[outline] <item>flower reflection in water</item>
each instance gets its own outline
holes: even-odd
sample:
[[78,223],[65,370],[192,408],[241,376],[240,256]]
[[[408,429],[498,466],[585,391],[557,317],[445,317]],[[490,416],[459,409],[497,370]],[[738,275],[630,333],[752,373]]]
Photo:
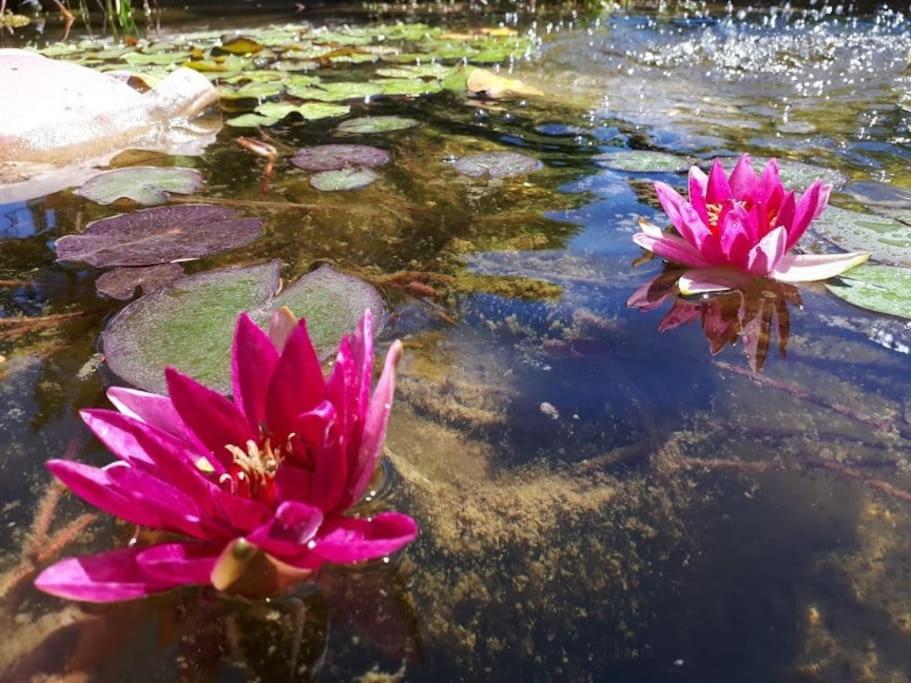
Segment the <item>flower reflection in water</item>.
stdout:
[[709,343],[710,351],[714,356],[727,346],[741,340],[751,369],[755,372],[760,371],[766,360],[772,341],[773,331],[777,330],[779,355],[785,357],[790,325],[789,305],[803,305],[798,290],[794,286],[762,278],[744,279],[738,288],[699,297],[683,297],[679,294],[678,281],[687,271],[669,267],[654,279],[641,287],[628,299],[627,306],[644,311],[657,309],[670,299],[674,303],[658,325],[659,332],[664,332],[698,320]]

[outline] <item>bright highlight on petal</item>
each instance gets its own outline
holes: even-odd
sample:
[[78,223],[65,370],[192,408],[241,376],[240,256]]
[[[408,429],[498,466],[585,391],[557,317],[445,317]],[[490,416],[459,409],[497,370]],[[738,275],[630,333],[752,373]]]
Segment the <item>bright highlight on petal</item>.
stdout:
[[[817,179],[800,197],[784,187],[780,180],[777,162],[772,159],[758,176],[748,154],[743,154],[730,174],[726,175],[720,161],[716,159],[708,176],[697,167],[691,168],[689,180],[689,198],[685,199],[666,183],[656,182],[654,192],[678,235],[665,234],[649,222],[640,222],[640,231],[632,237],[639,246],[681,266],[694,269],[729,268],[754,277],[777,279],[785,283],[827,279],[861,263],[868,254],[845,254],[803,257],[790,253],[814,220],[820,216],[828,204],[831,186]],[[683,281],[681,290],[696,292],[719,291],[696,282]]]
[[243,313],[238,319],[232,355],[233,401],[172,368],[166,369],[169,397],[120,388],[111,389],[109,396],[117,411],[86,410],[82,418],[119,460],[103,468],[54,459],[47,464],[53,474],[83,500],[134,524],[186,538],[60,561],[37,578],[36,587],[57,596],[96,603],[132,599],[184,585],[212,584],[217,588],[259,595],[309,577],[325,563],[352,563],[379,558],[399,550],[417,537],[419,527],[409,516],[392,512],[361,519],[348,512],[364,494],[380,457],[393,398],[395,369],[402,352],[401,342],[391,344],[379,381],[373,389],[374,358],[371,315],[368,310],[354,333],[342,340],[331,378],[325,379],[304,321],[298,321],[285,309],[276,312],[266,334]]

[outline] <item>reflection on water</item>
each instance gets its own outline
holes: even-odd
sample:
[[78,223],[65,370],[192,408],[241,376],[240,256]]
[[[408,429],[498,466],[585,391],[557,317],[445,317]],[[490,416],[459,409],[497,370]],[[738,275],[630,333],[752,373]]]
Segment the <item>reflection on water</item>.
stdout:
[[687,298],[678,296],[677,282],[686,272],[679,269],[668,268],[650,282],[645,284],[630,297],[626,305],[645,311],[657,309],[670,299],[673,303],[658,325],[659,332],[665,332],[698,320],[708,342],[711,354],[716,355],[726,347],[741,341],[751,369],[755,372],[761,370],[769,352],[773,337],[777,333],[779,356],[785,357],[790,327],[789,305],[801,306],[800,292],[795,286],[757,278],[746,286],[710,296]]
[[[420,129],[366,140],[393,153],[380,181],[354,194],[318,194],[286,160],[297,146],[335,141],[331,122],[285,123],[269,129],[268,141],[280,150],[269,191],[263,194],[260,165],[226,128],[202,157],[178,159],[206,176],[208,194],[246,203],[244,210],[267,218],[265,236],[247,248],[187,265],[191,271],[282,257],[289,280],[325,259],[380,284],[390,307],[384,342],[400,336],[408,346],[387,447],[397,474],[384,496],[420,520],[423,535],[395,564],[326,576],[320,588],[270,603],[240,603],[193,591],[104,610],[62,604],[5,575],[0,621],[9,637],[0,664],[6,680],[39,680],[46,675],[101,680],[384,680],[863,681],[905,681],[909,676],[911,492],[907,443],[911,434],[911,329],[905,322],[857,310],[813,284],[796,288],[759,281],[754,288],[689,301],[676,296],[676,273],[655,260],[633,268],[635,218],[659,216],[651,184],[660,179],[682,189],[685,179],[669,172],[603,170],[592,157],[611,148],[654,149],[702,159],[718,154],[776,155],[843,172],[849,180],[910,187],[907,61],[911,34],[906,18],[892,11],[853,16],[817,5],[804,9],[618,9],[525,23],[530,13],[438,16],[433,21],[486,24],[517,21],[544,38],[541,53],[510,68],[552,96],[524,102],[470,100],[446,93],[420,99],[355,104],[356,113],[403,114],[422,121]],[[86,509],[65,496],[42,527],[43,460],[77,450],[82,461],[109,462],[101,446],[87,440],[75,411],[102,404],[107,375],[94,343],[104,321],[121,306],[94,294],[95,270],[56,266],[50,241],[115,212],[64,193],[0,209],[0,348],[4,415],[0,423],[0,522],[11,530],[0,542],[5,570],[31,571],[21,551],[70,527]],[[545,162],[542,173],[496,181],[464,179],[447,162],[454,155],[516,148]],[[59,551],[79,554],[128,540],[132,532],[99,518]],[[115,164],[175,164],[176,158],[152,153],[115,160]],[[833,205],[860,209],[856,194],[833,195]]]

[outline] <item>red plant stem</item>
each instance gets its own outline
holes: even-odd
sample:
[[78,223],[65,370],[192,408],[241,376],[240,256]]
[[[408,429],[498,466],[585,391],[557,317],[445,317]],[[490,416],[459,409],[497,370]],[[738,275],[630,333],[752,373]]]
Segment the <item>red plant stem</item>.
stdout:
[[761,385],[774,388],[823,408],[831,410],[845,417],[861,422],[877,429],[887,431],[895,429],[904,436],[909,435],[893,422],[883,420],[841,404],[832,403],[802,387],[753,372],[722,361],[715,361],[716,366],[733,373],[744,376]]

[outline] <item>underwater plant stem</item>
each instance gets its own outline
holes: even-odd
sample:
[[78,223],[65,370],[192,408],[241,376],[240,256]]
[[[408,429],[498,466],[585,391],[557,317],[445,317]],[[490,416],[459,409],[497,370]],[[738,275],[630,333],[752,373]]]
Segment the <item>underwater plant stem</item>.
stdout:
[[876,429],[886,431],[896,430],[904,437],[910,436],[893,422],[883,420],[841,404],[831,402],[805,388],[750,371],[722,361],[716,361],[715,365],[722,369],[748,378],[760,385],[777,389],[795,397],[820,407],[828,409],[850,419],[866,424]]
[[17,316],[4,318],[0,318],[0,328],[4,328],[15,327],[19,328],[26,327],[40,327],[51,326],[59,322],[86,316],[89,313],[85,311],[77,311],[75,312],[55,314],[37,317]]

